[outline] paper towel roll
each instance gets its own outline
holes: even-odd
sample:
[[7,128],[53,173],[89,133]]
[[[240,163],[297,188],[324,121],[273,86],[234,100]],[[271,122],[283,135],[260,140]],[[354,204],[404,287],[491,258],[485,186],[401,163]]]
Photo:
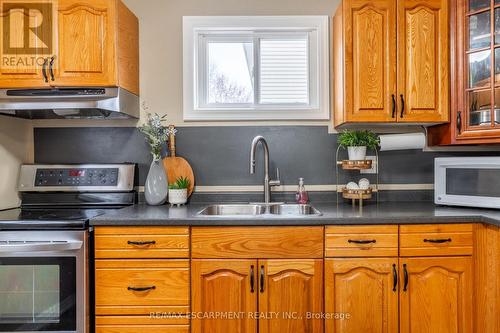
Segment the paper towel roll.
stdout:
[[384,135],[380,135],[380,151],[399,150],[422,149],[426,146],[426,135],[420,132],[418,133],[392,134]]

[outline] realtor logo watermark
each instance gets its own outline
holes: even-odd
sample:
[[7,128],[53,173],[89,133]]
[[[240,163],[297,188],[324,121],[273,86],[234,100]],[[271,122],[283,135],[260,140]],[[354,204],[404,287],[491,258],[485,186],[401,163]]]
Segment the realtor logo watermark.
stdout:
[[2,21],[2,67],[25,67],[41,66],[47,56],[53,54],[54,38],[54,2],[30,2],[25,0],[23,1],[11,1],[3,2],[1,7]]

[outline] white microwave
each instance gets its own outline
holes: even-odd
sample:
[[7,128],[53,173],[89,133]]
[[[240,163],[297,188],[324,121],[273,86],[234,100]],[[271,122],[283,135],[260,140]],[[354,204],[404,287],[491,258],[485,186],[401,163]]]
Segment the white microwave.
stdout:
[[435,199],[435,203],[441,205],[466,206],[472,207],[493,208],[500,209],[500,157],[455,157],[451,158],[435,158],[435,179],[434,183]]

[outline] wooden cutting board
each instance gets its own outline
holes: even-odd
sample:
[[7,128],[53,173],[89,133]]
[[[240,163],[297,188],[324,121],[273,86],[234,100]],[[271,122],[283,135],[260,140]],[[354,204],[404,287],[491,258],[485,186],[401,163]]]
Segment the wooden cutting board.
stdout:
[[167,175],[169,184],[175,183],[176,180],[180,177],[185,177],[190,180],[190,184],[188,190],[188,197],[192,194],[195,184],[195,180],[193,171],[190,165],[187,160],[181,157],[176,156],[175,138],[174,134],[175,126],[171,125],[169,126],[170,134],[168,146],[170,154],[171,155],[163,159],[164,166],[166,170]]

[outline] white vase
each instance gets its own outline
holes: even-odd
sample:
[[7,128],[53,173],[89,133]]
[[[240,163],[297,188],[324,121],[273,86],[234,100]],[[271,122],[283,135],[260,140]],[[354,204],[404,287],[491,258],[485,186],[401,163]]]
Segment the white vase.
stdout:
[[145,184],[145,200],[148,205],[161,205],[165,203],[168,195],[168,182],[167,175],[164,168],[163,162],[160,158],[159,160],[156,159],[152,161],[147,178]]
[[351,146],[347,147],[348,152],[348,156],[349,160],[365,160],[367,147],[365,146]]
[[169,203],[172,205],[182,205],[186,203],[187,201],[187,189],[169,189]]

